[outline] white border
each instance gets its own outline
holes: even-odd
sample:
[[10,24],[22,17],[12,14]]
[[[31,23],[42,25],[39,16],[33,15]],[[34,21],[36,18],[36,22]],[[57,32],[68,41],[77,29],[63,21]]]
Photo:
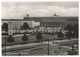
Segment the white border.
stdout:
[[2,2],[50,2],[50,1],[52,2],[57,1],[55,2],[66,1],[80,1],[78,0],[2,0]]
[[[72,2],[72,1],[75,1],[76,2],[76,1],[79,1],[80,2],[79,0],[0,0],[0,2],[65,2],[66,1],[66,2],[69,1]],[[1,49],[1,43],[3,42],[1,41],[1,35],[0,35],[0,56],[2,56],[1,53],[2,52],[2,49]],[[0,26],[1,26],[1,3],[0,3]],[[10,57],[18,57],[18,56],[10,56]],[[1,34],[1,28],[0,28],[0,34]],[[59,56],[59,57],[64,57],[64,56]],[[48,56],[44,56],[44,57],[48,57]],[[80,9],[80,6],[79,6],[79,9]],[[80,25],[79,25],[79,28],[80,28]],[[80,29],[79,29],[79,32],[80,32]],[[23,57],[23,56],[20,56],[20,57]],[[4,55],[3,57],[5,57]],[[7,55],[6,57],[8,57]],[[25,55],[24,57],[26,57]],[[31,57],[30,55],[29,57]],[[35,57],[34,55],[33,57]],[[49,57],[51,57],[50,55]],[[70,57],[69,55],[68,57]],[[77,57],[76,55],[75,57]],[[38,56],[41,57],[41,56]],[[80,11],[79,12],[80,13]],[[79,18],[80,19],[80,17]],[[80,51],[80,49],[79,50]],[[79,4],[80,5],[80,4]],[[80,20],[79,20],[80,21]],[[79,23],[80,24],[80,23]],[[79,35],[80,35],[80,34]],[[80,40],[80,39],[79,40]],[[80,42],[79,42],[80,43]],[[80,45],[79,46],[80,46]],[[80,53],[79,54],[80,54]],[[67,56],[67,55],[66,55]],[[55,56],[54,56],[55,57]],[[74,56],[73,56],[74,57]]]

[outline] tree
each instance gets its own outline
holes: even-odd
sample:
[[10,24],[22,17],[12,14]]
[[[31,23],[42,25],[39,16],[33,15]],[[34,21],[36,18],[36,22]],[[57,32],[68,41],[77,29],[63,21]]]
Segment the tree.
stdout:
[[23,30],[30,29],[29,25],[26,23],[24,23],[22,27],[21,25],[21,29]]
[[14,37],[13,39],[12,35],[9,35],[8,40],[7,38],[7,42],[11,43],[14,42]]
[[58,32],[58,37],[59,37],[63,38],[64,36],[62,32]]
[[77,37],[78,39],[78,24],[74,24],[74,37]]
[[28,36],[24,33],[23,37],[22,38],[23,41],[27,41],[28,40]]
[[69,39],[71,39],[72,35],[72,32],[68,31],[67,33],[66,31],[66,37]]
[[71,32],[72,30],[73,32],[73,25],[69,24],[67,24],[67,25],[64,29]]
[[78,39],[78,24],[73,24],[75,25],[68,24],[64,29],[68,31],[66,34],[68,37],[77,37]]
[[59,38],[59,39],[63,39],[64,37],[64,35],[60,29],[60,32],[57,32],[57,34]]
[[6,23],[5,22],[2,26],[2,30],[7,32],[8,30],[8,24]]
[[70,24],[69,24],[63,29],[67,30],[66,35],[67,38],[70,39],[71,39],[72,35],[72,32],[74,32],[73,28],[74,30],[74,26]]

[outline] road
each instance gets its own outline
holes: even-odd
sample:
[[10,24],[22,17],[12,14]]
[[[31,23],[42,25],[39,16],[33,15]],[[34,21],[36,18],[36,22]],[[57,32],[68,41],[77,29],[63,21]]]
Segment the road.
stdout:
[[[63,45],[65,46],[60,46],[61,43],[67,43],[65,42],[69,43],[72,42],[73,41],[77,41],[77,39],[74,39],[70,40],[62,40],[48,41],[50,42],[46,41],[41,43],[37,43],[27,44],[21,45],[7,46],[6,48],[6,52],[7,50],[6,55],[58,55],[56,54],[60,55],[58,54],[62,55],[60,54],[65,55],[68,53],[66,51],[71,49],[73,47],[69,46],[67,46]],[[5,51],[5,47],[3,47],[3,51]],[[3,52],[3,55],[5,55],[5,52]],[[53,43],[54,43],[54,44],[53,45]],[[73,43],[71,43],[71,44],[72,44]],[[65,51],[62,51],[63,50]],[[56,51],[58,52],[55,52]],[[59,53],[59,51],[60,51],[60,52]]]

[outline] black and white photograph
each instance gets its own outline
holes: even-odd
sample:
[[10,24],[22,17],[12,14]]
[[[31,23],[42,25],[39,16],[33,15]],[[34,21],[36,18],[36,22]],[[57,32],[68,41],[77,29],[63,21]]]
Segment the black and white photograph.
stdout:
[[66,55],[64,56],[69,55],[79,55],[79,28],[78,30],[79,24],[79,18],[78,20],[79,14],[78,16],[79,12],[79,5],[78,1],[74,2],[76,1],[66,1],[56,2],[58,1],[51,2],[47,1],[49,2],[27,2],[23,1],[25,2],[2,2],[1,5],[2,3],[1,10],[2,8],[1,25],[1,30],[2,28],[1,32],[2,38],[1,36],[2,40],[1,39],[2,43],[2,56],[49,56],[49,55],[51,56]]

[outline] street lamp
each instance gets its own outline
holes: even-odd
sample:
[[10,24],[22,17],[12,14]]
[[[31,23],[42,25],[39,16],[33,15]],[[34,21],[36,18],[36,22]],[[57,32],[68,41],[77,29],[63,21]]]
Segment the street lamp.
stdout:
[[49,54],[49,37],[48,39],[48,56]]

